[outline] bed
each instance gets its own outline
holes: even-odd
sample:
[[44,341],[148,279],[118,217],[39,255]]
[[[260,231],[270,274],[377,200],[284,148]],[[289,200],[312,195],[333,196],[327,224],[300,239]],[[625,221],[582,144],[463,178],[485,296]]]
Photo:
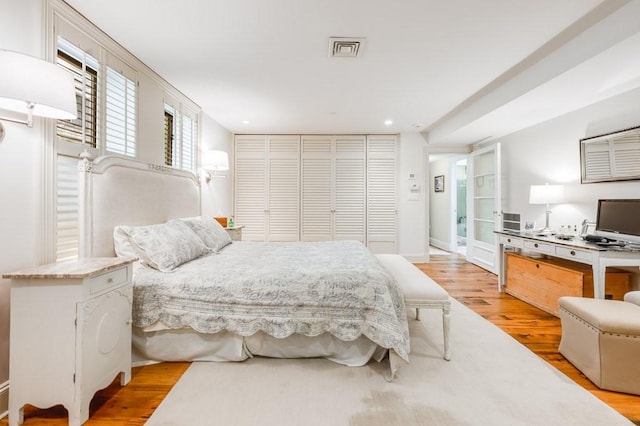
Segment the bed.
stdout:
[[393,376],[403,361],[408,362],[409,340],[405,306],[396,282],[364,245],[356,241],[334,241],[311,243],[273,243],[231,242],[223,228],[214,219],[200,216],[200,196],[199,183],[194,174],[107,155],[92,161],[83,160],[80,167],[81,231],[81,256],[135,256],[140,260],[134,265],[133,339],[134,356],[138,363],[149,361],[240,361],[257,355],[284,358],[323,357],[348,366],[362,366],[373,358],[379,360],[388,352]]

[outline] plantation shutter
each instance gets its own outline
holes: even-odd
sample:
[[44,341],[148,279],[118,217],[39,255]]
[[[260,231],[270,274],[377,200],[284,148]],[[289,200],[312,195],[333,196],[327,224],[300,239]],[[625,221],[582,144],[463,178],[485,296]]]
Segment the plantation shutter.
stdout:
[[56,262],[78,259],[79,242],[79,202],[78,159],[70,157],[59,155],[56,162],[56,218],[55,222],[56,234],[56,251]]
[[365,243],[366,237],[366,138],[362,136],[340,136],[335,139],[335,145],[334,222],[334,240],[357,240]]
[[267,219],[268,223],[267,236],[267,241],[298,241],[299,237],[300,174],[300,136],[270,136],[268,142],[268,211]]
[[397,137],[393,136],[367,136],[367,245],[375,253],[396,253],[397,215]]
[[640,179],[640,127],[631,129],[607,135],[581,140],[581,170],[583,183],[608,181]]
[[113,58],[110,58],[106,73],[105,132],[106,151],[131,157],[136,157],[136,120],[137,116],[136,101],[136,93],[137,85],[135,72]]
[[267,137],[259,135],[251,135],[247,136],[236,136],[234,147],[235,175],[235,206],[234,211],[236,223],[245,226],[242,235],[243,241],[265,241],[266,237],[265,216],[267,208],[266,189],[266,176]]
[[301,233],[300,237],[302,241],[323,241],[332,240],[333,234],[333,152],[333,138],[322,136],[301,136],[301,186]]
[[165,105],[164,122],[164,139],[165,165],[172,166],[173,164],[174,140],[175,129],[174,122],[174,115],[172,111],[167,109]]
[[186,170],[195,171],[195,137],[196,131],[195,126],[195,122],[189,115],[183,114],[182,116],[181,149],[180,156],[181,154],[180,168]]
[[75,84],[77,111],[78,118],[70,120],[57,120],[56,131],[58,140],[66,142],[85,144],[93,148],[97,148],[98,102],[98,76],[99,64],[98,60],[62,37],[57,38],[57,53],[56,62],[59,67],[64,69],[73,75]]

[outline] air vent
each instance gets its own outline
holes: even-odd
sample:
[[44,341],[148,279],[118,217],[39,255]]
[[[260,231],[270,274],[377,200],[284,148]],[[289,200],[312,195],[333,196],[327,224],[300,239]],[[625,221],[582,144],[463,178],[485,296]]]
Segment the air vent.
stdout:
[[360,56],[363,50],[365,42],[365,38],[356,38],[334,37],[329,38],[329,57],[333,57],[354,58]]

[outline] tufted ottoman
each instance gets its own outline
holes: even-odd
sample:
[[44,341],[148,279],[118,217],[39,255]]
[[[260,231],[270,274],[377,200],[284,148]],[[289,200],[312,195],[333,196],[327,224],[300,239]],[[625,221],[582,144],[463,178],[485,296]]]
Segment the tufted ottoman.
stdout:
[[562,337],[558,351],[600,388],[640,395],[640,306],[629,302],[576,297],[560,297],[559,302],[559,311],[562,327]]

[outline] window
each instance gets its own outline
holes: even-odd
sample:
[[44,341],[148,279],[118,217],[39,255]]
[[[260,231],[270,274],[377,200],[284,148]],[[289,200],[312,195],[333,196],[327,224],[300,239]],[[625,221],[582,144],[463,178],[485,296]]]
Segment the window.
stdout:
[[57,37],[57,65],[73,73],[75,82],[78,118],[73,120],[57,120],[56,133],[59,140],[74,143],[85,144],[93,148],[97,148],[98,108],[98,76],[99,64],[98,60],[67,41],[61,37]]
[[164,127],[165,155],[165,164],[177,168],[193,171],[195,170],[195,150],[197,135],[196,121],[188,114],[182,113],[171,105],[165,104]]

